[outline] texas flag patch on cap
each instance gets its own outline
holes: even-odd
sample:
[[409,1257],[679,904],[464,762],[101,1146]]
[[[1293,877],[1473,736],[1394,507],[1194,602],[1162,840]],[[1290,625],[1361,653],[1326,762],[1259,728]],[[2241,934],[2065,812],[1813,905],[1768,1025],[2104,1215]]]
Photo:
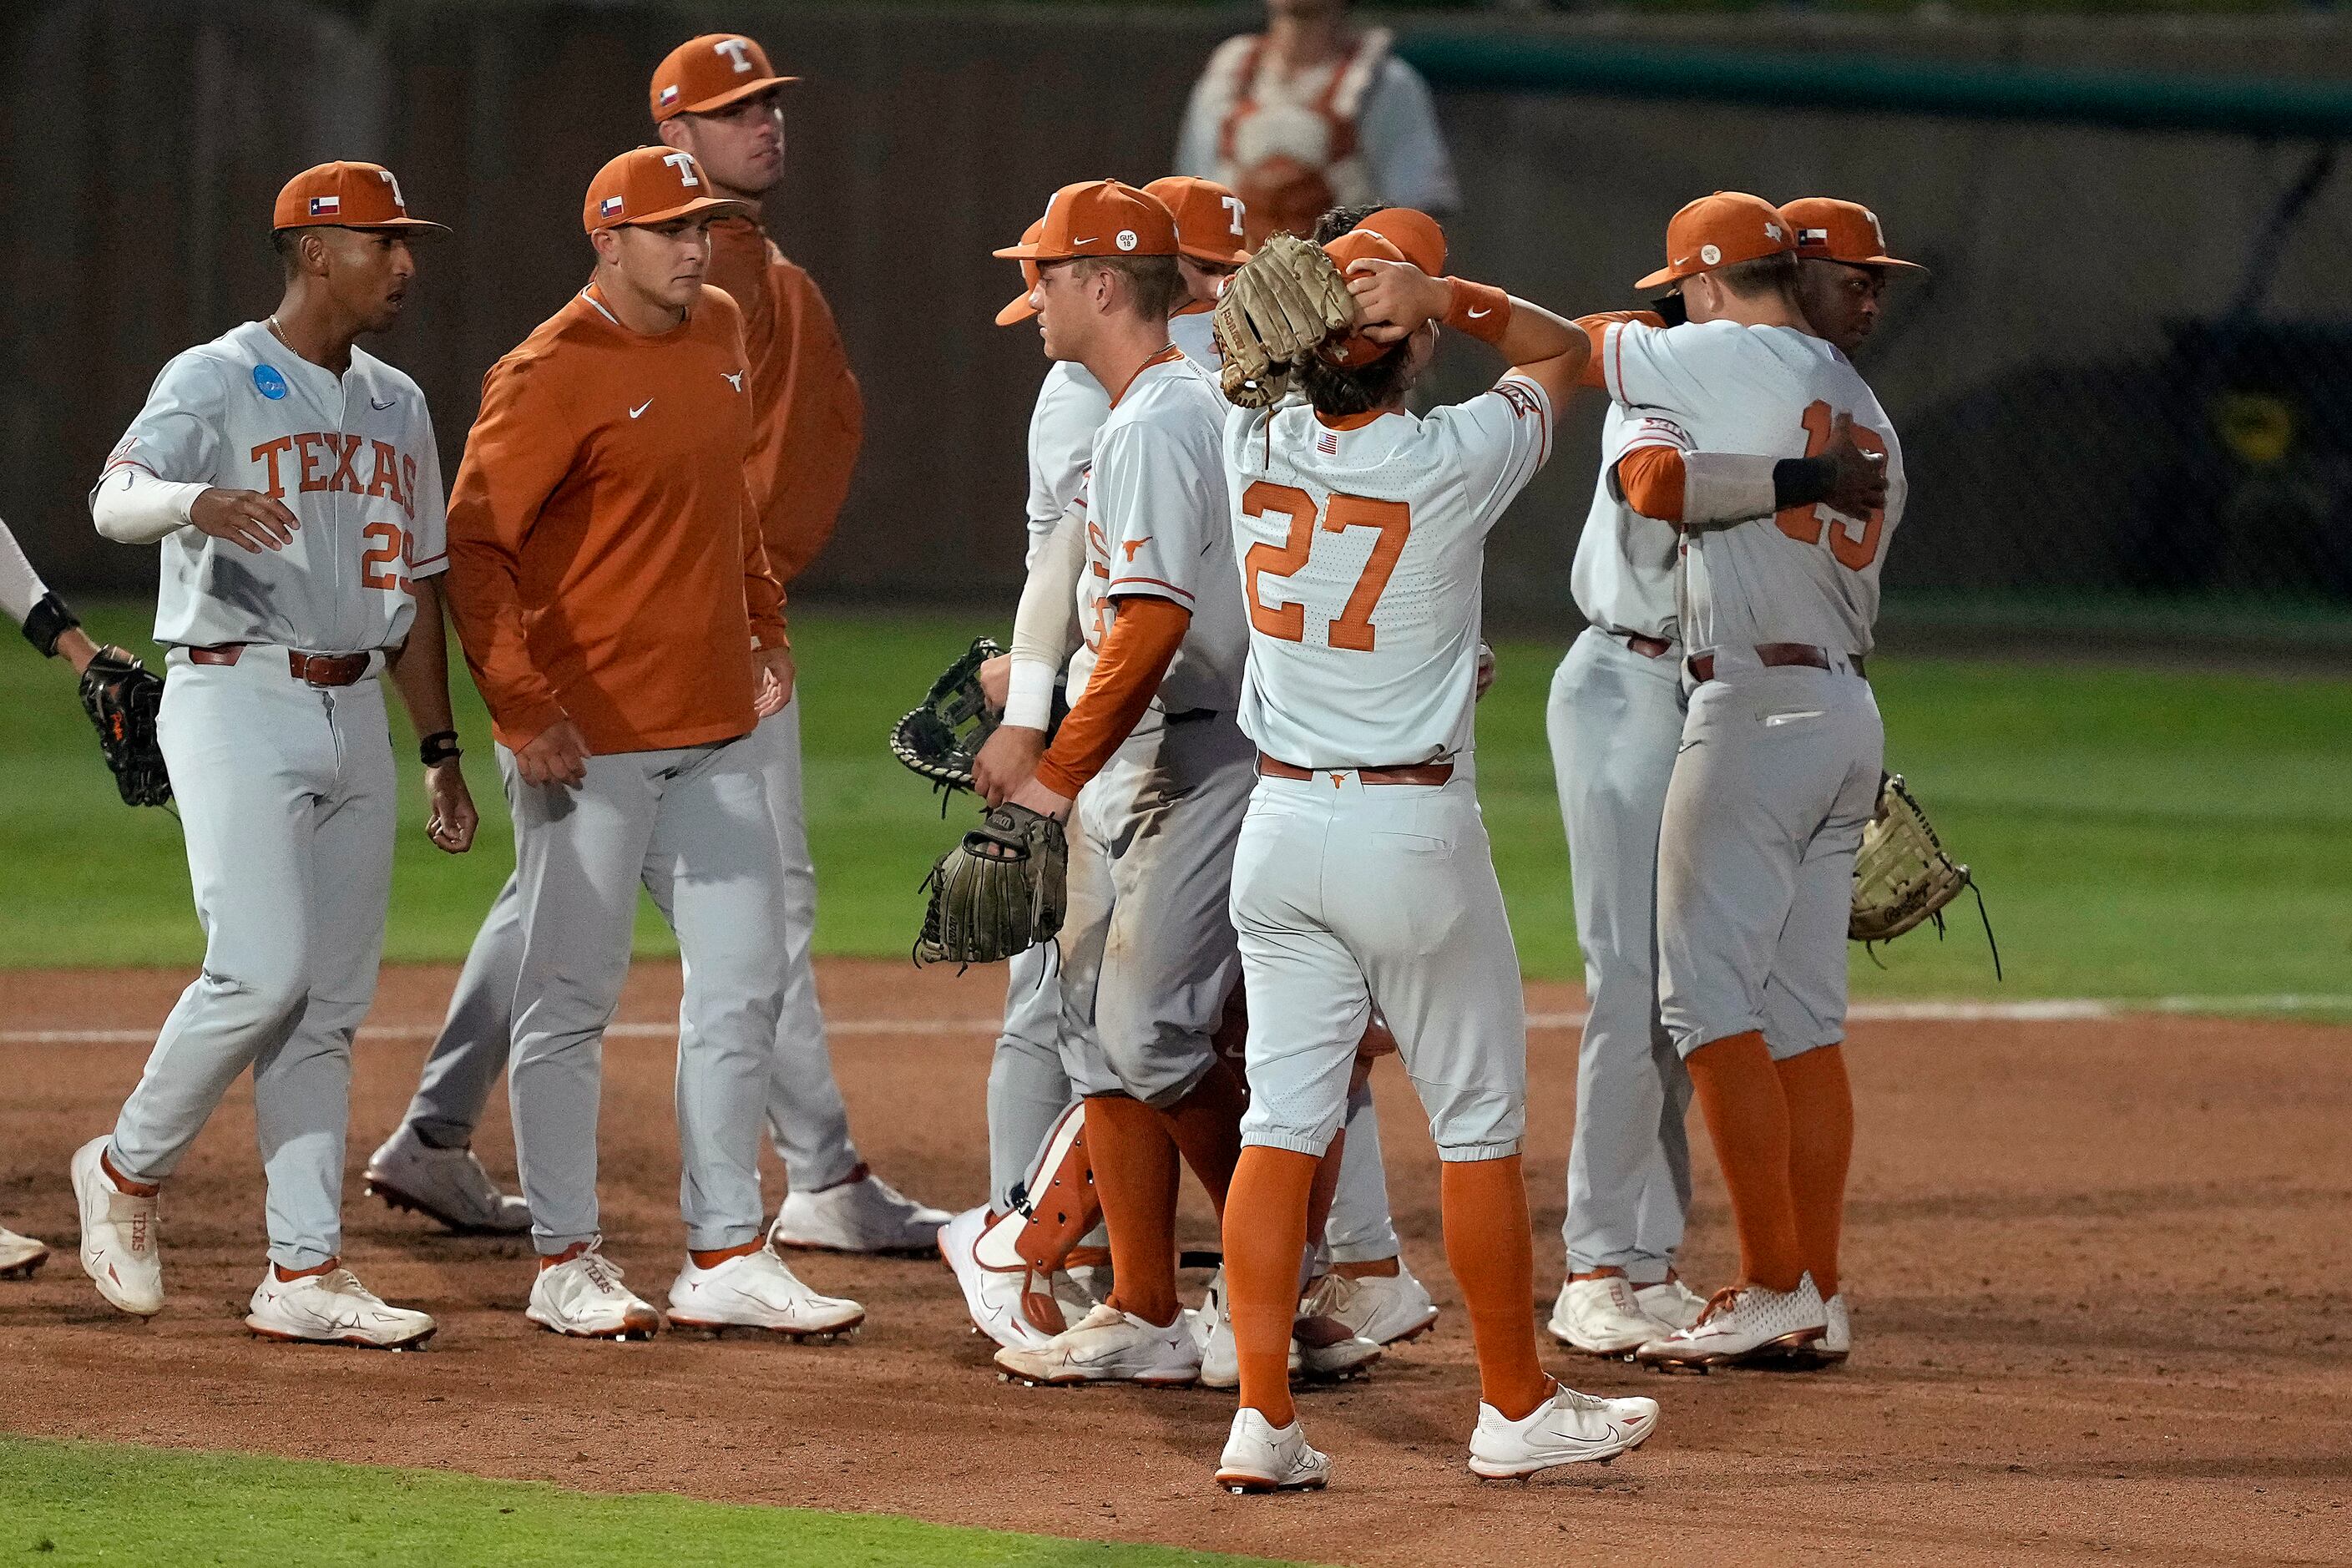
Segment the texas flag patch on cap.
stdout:
[[662,86],[659,91],[659,105],[666,108],[676,102],[679,95],[679,88],[675,84]]
[[339,195],[313,195],[308,199],[308,212],[310,216],[339,216],[341,204]]
[[609,217],[620,212],[625,205],[625,197],[619,194],[604,197],[599,203],[599,212],[601,216]]

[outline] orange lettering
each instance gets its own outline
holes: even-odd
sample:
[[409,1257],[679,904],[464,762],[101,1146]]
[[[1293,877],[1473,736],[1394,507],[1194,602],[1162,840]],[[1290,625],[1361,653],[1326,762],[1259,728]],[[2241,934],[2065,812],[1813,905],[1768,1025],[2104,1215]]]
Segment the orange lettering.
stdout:
[[330,478],[327,489],[331,491],[347,490],[352,493],[362,493],[362,487],[352,464],[362,439],[358,434],[342,437],[329,434],[324,438],[337,458],[337,465]]
[[380,521],[369,524],[362,531],[362,537],[374,545],[362,554],[362,585],[369,588],[396,590],[406,586],[394,567],[402,561],[404,544],[403,532],[397,525]]
[[294,444],[291,437],[280,437],[252,448],[248,460],[266,461],[268,474],[268,497],[281,500],[285,492],[280,474],[278,459],[281,455],[290,451]]
[[1257,480],[1245,490],[1241,508],[1245,516],[1262,520],[1276,512],[1287,516],[1289,523],[1285,543],[1278,547],[1264,542],[1254,543],[1244,555],[1247,606],[1253,626],[1267,637],[1292,642],[1304,641],[1305,606],[1295,600],[1270,606],[1264,603],[1259,580],[1263,574],[1289,578],[1306,566],[1311,552],[1316,507],[1311,496],[1293,487]]
[[399,484],[399,455],[389,443],[378,440],[371,442],[374,466],[371,480],[364,493],[371,498],[389,499],[398,504],[402,499]]
[[1339,617],[1328,626],[1328,641],[1331,647],[1370,652],[1375,648],[1377,632],[1370,618],[1388,583],[1410,533],[1410,510],[1405,503],[1336,494],[1329,499],[1322,529],[1335,534],[1357,526],[1378,529],[1378,536],[1358,584]]
[[300,479],[299,489],[302,494],[326,489],[327,483],[314,473],[313,450],[322,445],[332,450],[332,437],[312,432],[295,435],[293,440],[299,453]]
[[[1863,531],[1859,536],[1848,533],[1843,515],[1820,505],[1784,509],[1776,514],[1776,523],[1786,535],[1802,544],[1821,544],[1826,528],[1829,546],[1834,558],[1849,570],[1864,571],[1875,559],[1883,532],[1885,517],[1883,509],[1874,509],[1869,517],[1862,520]],[[1818,456],[1829,448],[1835,415],[1829,403],[1817,400],[1805,409],[1801,420],[1807,437],[1806,458]],[[1852,429],[1855,444],[1864,451],[1884,457],[1885,443],[1876,433],[1857,425]]]
[[416,462],[413,457],[404,456],[402,459],[403,485],[398,500],[404,514],[413,520],[415,513],[416,478]]
[[[1328,624],[1327,646],[1343,651],[1373,651],[1377,634],[1370,617],[1388,584],[1410,534],[1410,510],[1405,503],[1334,493],[1326,505],[1320,531],[1336,534],[1359,527],[1376,529],[1379,534],[1355,587],[1339,617]],[[1306,567],[1313,547],[1316,508],[1312,498],[1298,489],[1259,480],[1244,492],[1242,509],[1245,515],[1261,519],[1270,513],[1284,513],[1291,520],[1286,540],[1280,548],[1263,542],[1253,544],[1244,558],[1248,608],[1254,627],[1265,636],[1292,642],[1304,641],[1305,607],[1300,602],[1264,605],[1258,579],[1262,573],[1289,578]]]

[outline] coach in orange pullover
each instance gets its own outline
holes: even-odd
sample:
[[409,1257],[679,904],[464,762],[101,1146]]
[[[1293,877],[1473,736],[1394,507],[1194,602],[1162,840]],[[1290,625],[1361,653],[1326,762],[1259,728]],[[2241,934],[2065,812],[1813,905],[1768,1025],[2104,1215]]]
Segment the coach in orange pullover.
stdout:
[[530,1294],[530,1318],[560,1332],[603,1339],[652,1332],[660,1321],[600,1255],[595,1146],[602,1038],[627,973],[636,885],[642,881],[678,936],[689,970],[677,1085],[688,1263],[672,1290],[698,1303],[698,1319],[761,1325],[809,1294],[764,1247],[757,1152],[783,984],[772,958],[780,942],[782,853],[749,734],[789,697],[793,673],[781,603],[742,471],[754,437],[740,310],[725,293],[704,285],[709,221],[741,210],[713,194],[691,155],[654,146],[613,159],[591,184],[583,218],[599,258],[590,284],[492,369],[451,499],[451,599],[467,659],[489,706],[514,818],[525,938],[514,1003],[509,1089],[520,1172],[542,1266]]

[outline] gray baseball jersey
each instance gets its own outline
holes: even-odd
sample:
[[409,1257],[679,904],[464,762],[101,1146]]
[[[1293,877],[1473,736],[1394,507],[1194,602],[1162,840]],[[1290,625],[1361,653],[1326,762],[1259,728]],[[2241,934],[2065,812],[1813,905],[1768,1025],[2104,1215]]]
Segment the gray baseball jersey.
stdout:
[[283,551],[254,552],[185,527],[163,540],[154,639],[167,645],[197,646],[257,641],[320,652],[394,647],[404,640],[414,606],[408,582],[446,570],[446,521],[439,460],[424,395],[410,377],[357,347],[342,377],[294,353],[262,322],[248,322],[173,358],[158,376],[142,410],[110,456],[100,487],[127,467],[142,468],[163,479],[260,492],[285,502],[302,524]]
[[1029,539],[1026,560],[1030,562],[1079,495],[1092,457],[1095,437],[1110,409],[1109,396],[1089,373],[1073,362],[1055,362],[1044,378],[1030,422],[1027,442],[1029,484],[1026,514]]
[[1717,529],[1692,530],[1686,537],[1678,608],[1685,643],[1696,652],[1798,642],[1847,654],[1868,653],[1878,606],[1880,569],[1906,499],[1902,457],[1891,421],[1863,378],[1832,343],[1793,329],[1716,321],[1661,329],[1628,321],[1609,327],[1600,354],[1609,393],[1641,425],[1626,449],[1655,445],[1686,450],[1800,458],[1826,449],[1835,415],[1851,415],[1857,444],[1885,456],[1890,494],[1881,515],[1847,519],[1823,505],[1800,508]]
[[1677,641],[1680,625],[1675,602],[1676,563],[1682,536],[1671,523],[1644,516],[1622,501],[1612,482],[1615,462],[1642,441],[1643,421],[1613,401],[1605,413],[1601,441],[1601,464],[1595,492],[1571,564],[1570,585],[1573,599],[1589,624],[1607,631]]

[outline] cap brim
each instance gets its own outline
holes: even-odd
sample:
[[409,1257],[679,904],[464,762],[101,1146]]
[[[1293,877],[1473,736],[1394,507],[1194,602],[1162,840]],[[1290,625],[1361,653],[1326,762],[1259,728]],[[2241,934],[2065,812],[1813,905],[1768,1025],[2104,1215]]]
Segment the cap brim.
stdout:
[[1680,280],[1688,274],[1670,266],[1655,271],[1637,280],[1633,286],[1637,290],[1653,289]]
[[992,250],[991,255],[995,258],[1015,259],[1062,259],[1058,258],[1045,258],[1034,242],[1024,242],[1012,247]]
[[1213,247],[1183,246],[1180,244],[1179,254],[1199,261],[1238,267],[1248,262],[1250,253],[1237,247],[1228,251],[1222,251]]
[[770,76],[740,85],[722,93],[670,110],[670,116],[686,113],[703,114],[715,112],[777,87],[800,81],[800,78],[793,76]]
[[696,198],[670,208],[643,215],[625,217],[598,226],[605,228],[626,226],[650,226],[690,217],[706,216],[715,219],[724,217],[755,217],[758,210],[754,204],[727,198],[704,197]]
[[1014,325],[1035,317],[1039,313],[1030,302],[1031,294],[1025,291],[1003,308],[994,316],[994,323],[1001,327]]
[[391,218],[374,222],[350,222],[330,217],[317,219],[305,219],[298,223],[277,225],[273,232],[309,227],[339,226],[362,232],[386,231],[390,232],[446,234],[452,232],[446,225],[412,217]]

